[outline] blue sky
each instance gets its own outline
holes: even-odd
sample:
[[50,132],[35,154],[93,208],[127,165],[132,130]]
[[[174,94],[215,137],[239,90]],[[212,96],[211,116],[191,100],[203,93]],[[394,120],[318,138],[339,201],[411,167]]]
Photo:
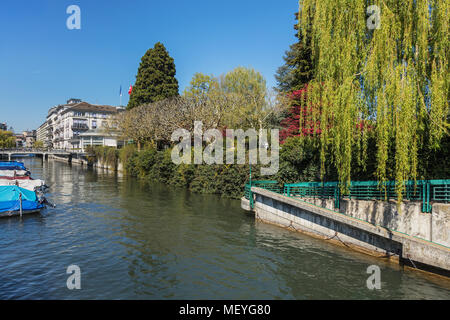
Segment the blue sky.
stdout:
[[[122,104],[126,105],[128,101],[128,88],[135,80],[140,59],[149,48],[159,41],[164,44],[175,61],[180,92],[186,87],[195,72],[219,75],[239,66],[253,67],[264,75],[270,88],[275,85],[274,75],[277,68],[283,64],[282,55],[294,41],[294,14],[298,9],[298,0],[229,0],[225,1],[211,0],[168,0],[164,1],[142,0],[87,0],[81,1],[49,0],[44,1],[8,1],[1,4],[0,16],[0,122],[6,122],[18,132],[29,129],[36,129],[45,119],[48,110],[51,106],[63,103],[72,96],[94,104],[119,105],[119,85],[123,90]],[[67,30],[66,21],[69,16],[66,12],[67,7],[74,4],[81,8],[81,30]]]

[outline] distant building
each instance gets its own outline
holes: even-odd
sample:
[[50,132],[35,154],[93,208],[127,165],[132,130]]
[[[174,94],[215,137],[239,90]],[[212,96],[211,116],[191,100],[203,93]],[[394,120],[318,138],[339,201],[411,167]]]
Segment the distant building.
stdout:
[[15,134],[14,137],[15,135],[16,143],[16,148],[24,148],[25,146],[25,136],[24,138],[23,134]]
[[24,142],[24,143],[23,147],[28,148],[33,148],[36,141],[36,130],[31,130],[33,131],[24,131],[22,134]]
[[46,122],[44,122],[36,131],[36,139],[37,141],[41,141],[43,142],[43,146],[44,148],[48,148],[50,147],[49,142],[47,138],[48,123]]
[[43,142],[45,147],[57,149],[68,149],[76,151],[84,151],[87,146],[92,145],[111,146],[120,147],[123,143],[118,140],[118,136],[115,132],[115,116],[126,109],[103,105],[95,105],[84,102],[79,99],[70,98],[66,104],[53,107],[49,109],[46,121],[37,129],[37,139]]
[[0,130],[7,131],[7,124],[5,123],[0,123]]

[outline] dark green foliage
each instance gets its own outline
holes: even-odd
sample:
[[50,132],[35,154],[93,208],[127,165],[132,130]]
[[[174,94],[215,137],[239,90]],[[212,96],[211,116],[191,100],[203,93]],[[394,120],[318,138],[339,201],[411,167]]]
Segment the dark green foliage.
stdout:
[[157,180],[163,183],[170,183],[172,182],[176,167],[176,165],[172,162],[170,149],[163,151],[158,151],[154,157],[154,162],[151,168],[148,172],[148,177],[153,180]]
[[[128,154],[124,168],[129,175],[151,181],[155,181],[168,184],[173,186],[186,188],[193,192],[199,193],[218,194],[224,197],[233,198],[237,199],[243,196],[244,188],[249,179],[249,165],[204,165],[184,164],[176,165],[172,162],[170,149],[159,151],[153,146],[148,146],[138,153],[135,149],[121,151],[121,158],[126,159],[122,154]],[[260,177],[260,165],[253,165],[252,170],[253,180],[264,179],[269,179],[273,177]]]
[[127,174],[133,177],[137,177],[139,174],[137,162],[138,155],[139,154],[135,153],[128,158],[126,162],[124,162],[124,169]]
[[418,175],[417,179],[421,180],[426,179],[450,179],[450,166],[449,162],[450,156],[450,135],[445,135],[440,142],[440,148],[435,149],[426,145],[422,145],[419,150],[418,157]]
[[[312,80],[314,71],[314,66],[311,47],[309,39],[304,43],[301,39],[300,33],[296,33],[298,41],[290,46],[289,50],[286,51],[283,59],[285,62],[283,66],[279,67],[275,75],[277,83],[277,90],[281,92],[289,92],[302,89],[308,82]],[[295,13],[296,19],[298,21],[298,13]],[[298,29],[298,25],[296,24],[293,29]]]
[[284,143],[280,151],[280,168],[278,173],[276,176],[276,180],[281,183],[309,182],[310,181],[320,181],[320,164],[318,147],[316,147],[311,139],[305,139],[298,137],[289,137]]
[[196,166],[191,164],[181,164],[176,167],[174,171],[172,183],[176,186],[181,187],[189,187],[191,183],[195,177],[195,172]]
[[193,167],[194,171],[191,171],[191,177],[189,185],[187,185],[191,191],[198,193],[207,193],[212,194],[217,193],[217,187],[218,169],[216,165],[207,166],[203,165],[198,165]]
[[[243,196],[245,184],[249,182],[249,165],[228,164],[218,165],[204,165],[185,164],[175,165],[171,158],[171,148],[159,152],[154,145],[148,145],[139,153],[134,145],[128,145],[117,152],[113,147],[97,147],[89,149],[91,156],[112,163],[120,159],[127,174],[148,181],[155,181],[178,187],[186,188],[193,192],[199,193],[216,194],[224,197],[238,199]],[[280,164],[279,172],[274,176],[260,176],[261,165],[252,165],[252,180],[277,180],[279,184],[312,181],[320,181],[320,153],[317,144],[313,139],[303,139],[299,137],[289,137],[280,149]],[[442,149],[433,151],[422,149],[419,165],[419,179],[441,179],[450,178],[449,166],[447,164],[449,158],[450,140],[447,136],[442,143]],[[376,162],[376,145],[373,137],[369,137],[367,155],[364,165],[355,160],[355,164],[352,168],[352,176],[354,181],[375,180]],[[331,164],[327,166],[324,181],[337,181],[337,171]],[[388,174],[393,177],[394,173],[392,169]],[[395,164],[388,164],[391,168],[395,167]],[[117,160],[111,160],[114,154]]]
[[135,84],[133,88],[127,108],[130,109],[140,105],[147,104],[163,100],[167,98],[173,97],[178,95],[178,82],[175,77],[176,71],[174,60],[168,53],[164,45],[159,42],[155,44],[154,48],[148,50],[142,58],[138,71]]
[[153,148],[147,148],[138,153],[138,155],[136,161],[137,167],[139,174],[139,176],[145,176],[148,174],[155,164],[157,159],[157,150]]
[[278,68],[275,76],[277,83],[277,90],[281,92],[288,92],[302,89],[312,78],[313,74],[313,67],[311,57],[311,48],[306,46],[303,42],[298,42],[290,46],[290,49],[285,52],[285,56],[283,57],[285,64]]

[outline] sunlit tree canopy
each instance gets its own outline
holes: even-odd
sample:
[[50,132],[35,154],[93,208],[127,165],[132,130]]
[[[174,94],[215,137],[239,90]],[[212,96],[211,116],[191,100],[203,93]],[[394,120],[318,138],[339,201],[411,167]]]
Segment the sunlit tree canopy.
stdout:
[[[345,189],[351,179],[352,149],[357,145],[367,143],[367,131],[356,125],[362,121],[372,122],[372,133],[376,135],[377,157],[377,176],[380,182],[387,179],[387,163],[390,158],[394,159],[397,190],[400,201],[405,180],[417,178],[418,148],[426,145],[433,149],[439,149],[442,137],[449,134],[449,38],[449,0],[385,0],[377,1],[355,0],[300,0],[299,5],[299,31],[307,34],[301,39],[310,39],[315,68],[314,80],[310,83],[307,103],[320,106],[315,115],[320,121],[321,131],[320,135],[322,170],[326,160],[331,159],[337,168],[340,182]],[[372,9],[374,4],[380,11]]]

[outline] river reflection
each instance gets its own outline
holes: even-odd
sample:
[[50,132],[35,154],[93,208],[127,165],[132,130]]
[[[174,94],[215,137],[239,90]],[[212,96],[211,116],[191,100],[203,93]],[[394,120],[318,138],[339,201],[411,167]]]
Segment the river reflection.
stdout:
[[[217,196],[193,194],[184,189],[173,188],[158,184],[148,184],[106,172],[90,170],[74,165],[37,159],[26,159],[26,164],[32,171],[34,177],[45,179],[50,187],[49,199],[58,205],[56,209],[47,209],[43,214],[22,219],[0,219],[0,265],[4,270],[0,275],[0,298],[55,299],[298,299],[450,299],[449,282],[433,281],[415,272],[406,272],[399,267],[307,236],[262,223],[255,223],[253,216],[241,210],[239,201],[224,199]],[[382,271],[382,290],[372,291],[366,288],[367,266],[378,264]],[[80,265],[82,290],[71,290],[66,289],[66,268],[72,264]]]

